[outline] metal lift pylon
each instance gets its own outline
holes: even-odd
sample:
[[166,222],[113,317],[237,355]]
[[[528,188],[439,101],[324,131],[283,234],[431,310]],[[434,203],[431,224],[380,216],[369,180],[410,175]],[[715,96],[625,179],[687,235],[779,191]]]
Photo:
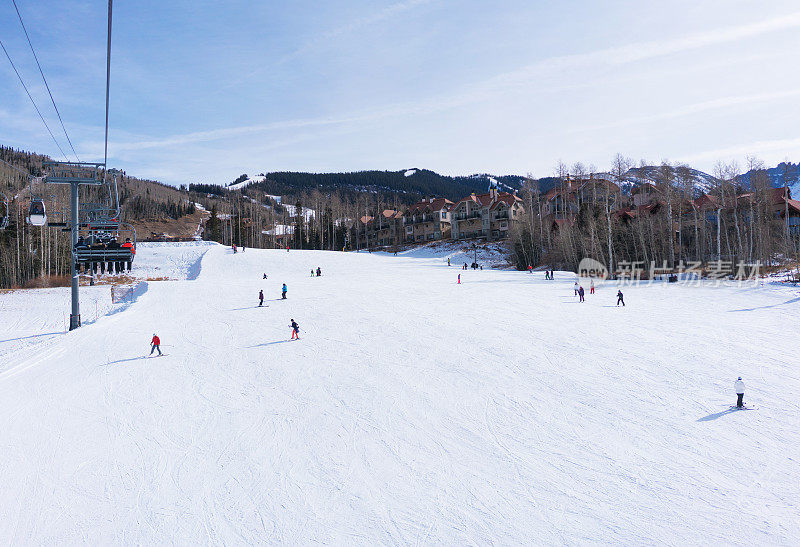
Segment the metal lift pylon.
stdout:
[[75,251],[79,235],[79,189],[80,185],[101,186],[104,182],[99,176],[100,169],[106,166],[102,163],[66,162],[45,162],[43,166],[46,172],[45,183],[50,184],[61,184],[70,186],[70,220],[71,244],[71,298],[70,331],[80,327],[79,280]]

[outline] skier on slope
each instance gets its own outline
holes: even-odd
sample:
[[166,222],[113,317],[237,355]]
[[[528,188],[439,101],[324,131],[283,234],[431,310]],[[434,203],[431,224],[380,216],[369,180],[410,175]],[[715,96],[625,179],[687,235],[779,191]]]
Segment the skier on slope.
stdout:
[[321,276],[321,269],[322,268],[318,267],[316,273],[317,277]]
[[574,284],[574,295],[577,296],[578,294],[579,285],[577,281]]
[[593,278],[591,281],[590,288],[590,294],[594,294],[595,292],[595,286]]
[[314,271],[315,270],[311,269],[311,273],[310,276],[313,277],[314,277]]
[[286,299],[287,291],[287,287],[285,283],[282,286],[282,299]]
[[448,268],[451,264],[451,261],[449,257],[447,260],[447,262]]
[[295,321],[294,319],[291,319],[291,325],[292,331],[291,338],[292,340],[297,339],[299,340],[299,326]]
[[263,290],[260,290],[259,293],[259,307],[263,306],[264,297]]
[[585,294],[584,290],[582,286],[579,286],[578,291],[579,298],[579,302],[584,302],[584,294]]
[[743,402],[743,398],[745,387],[744,383],[741,377],[738,378],[734,385],[734,388],[737,395],[737,403],[736,408],[743,408],[744,406]]
[[265,280],[267,279],[267,275],[265,272],[263,275],[263,279]]
[[619,306],[620,304],[620,302],[623,306],[624,307],[625,306],[623,294],[621,290],[618,290],[617,297],[618,298],[617,303],[616,305]]
[[160,349],[160,338],[154,333],[152,338],[151,341],[151,350],[150,355],[152,356],[153,352],[157,350],[158,350],[159,356],[163,355]]

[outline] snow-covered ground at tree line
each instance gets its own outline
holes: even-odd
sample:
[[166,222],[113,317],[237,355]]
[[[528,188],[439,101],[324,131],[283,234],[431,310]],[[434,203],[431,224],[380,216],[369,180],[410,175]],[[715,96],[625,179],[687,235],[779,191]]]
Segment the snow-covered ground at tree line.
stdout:
[[[542,274],[489,270],[464,272],[441,259],[378,254],[250,249],[235,255],[221,245],[191,250],[179,245],[142,247],[137,259],[147,272],[170,256],[183,263],[203,257],[180,281],[151,282],[136,302],[68,334],[46,334],[63,328],[67,300],[49,290],[0,293],[0,347],[20,333],[40,338],[0,355],[0,536],[10,544],[208,543],[457,544],[798,544],[800,540],[800,385],[796,330],[800,292],[781,286],[679,286],[663,284],[624,288],[627,307],[615,307],[616,285],[603,285],[581,305],[573,295],[571,274],[557,272],[557,281],[545,281]],[[734,380],[741,374],[747,386],[746,401],[758,410],[730,412]],[[146,359],[153,332],[161,336],[165,357]],[[288,342],[291,317],[301,324],[301,341]],[[258,289],[264,289],[269,307],[255,308]],[[288,283],[288,301],[279,301],[282,282]],[[308,276],[319,265],[324,277]]]

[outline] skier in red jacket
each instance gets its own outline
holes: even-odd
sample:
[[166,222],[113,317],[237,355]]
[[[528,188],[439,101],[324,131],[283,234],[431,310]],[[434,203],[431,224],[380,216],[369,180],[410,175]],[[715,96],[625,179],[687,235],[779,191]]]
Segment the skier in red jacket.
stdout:
[[163,355],[160,349],[160,338],[154,333],[153,337],[151,341],[151,351],[150,355],[152,356],[153,352],[157,350],[158,350],[159,356]]

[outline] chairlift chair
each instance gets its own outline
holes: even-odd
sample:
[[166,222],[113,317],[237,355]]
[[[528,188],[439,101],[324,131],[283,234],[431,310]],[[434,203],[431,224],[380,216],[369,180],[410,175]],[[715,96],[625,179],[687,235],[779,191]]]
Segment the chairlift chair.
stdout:
[[31,225],[38,226],[44,226],[47,222],[46,208],[44,202],[41,198],[34,198],[31,202],[29,210],[28,220]]

